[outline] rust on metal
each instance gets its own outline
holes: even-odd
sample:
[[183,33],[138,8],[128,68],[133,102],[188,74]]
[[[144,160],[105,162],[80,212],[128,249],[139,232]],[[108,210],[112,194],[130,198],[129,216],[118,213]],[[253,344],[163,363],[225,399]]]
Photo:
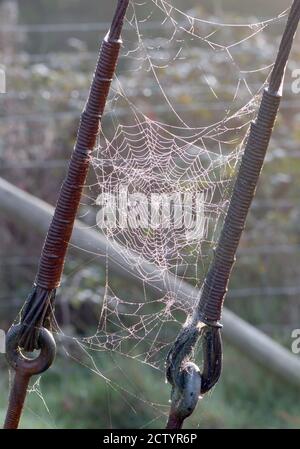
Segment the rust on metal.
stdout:
[[92,82],[87,102],[81,116],[75,147],[72,154],[66,177],[61,188],[56,205],[55,212],[44,243],[33,290],[26,302],[21,319],[22,328],[20,332],[20,346],[31,352],[36,348],[39,329],[42,326],[50,329],[55,303],[55,293],[60,284],[66,255],[82,193],[88,172],[92,150],[95,146],[97,137],[100,131],[100,125],[112,80],[114,75],[122,42],[120,36],[129,0],[119,0],[112,25],[102,44]]
[[[208,338],[206,354],[204,352],[204,368],[202,372],[202,393],[207,392],[215,385],[221,375],[222,357],[222,348],[219,324],[222,314],[223,305],[226,294],[231,273],[236,257],[236,253],[256,189],[270,140],[280,104],[285,71],[291,49],[300,18],[300,0],[294,0],[281,41],[276,61],[273,68],[268,88],[264,91],[256,120],[252,122],[229,206],[214,257],[204,282],[199,301],[197,305],[189,326],[183,327],[172,347],[167,358],[167,377],[172,387],[172,393],[180,375],[184,363],[192,357],[194,348],[200,335],[203,337],[203,332],[196,332],[203,323],[212,330],[205,334]],[[175,418],[172,401],[169,420],[174,427],[180,429],[182,424]]]
[[56,346],[55,341],[51,333],[46,328],[41,328],[39,334],[38,346],[40,353],[36,358],[27,358],[22,352],[18,344],[20,325],[11,326],[6,338],[6,357],[10,366],[15,371],[13,383],[10,391],[9,404],[4,425],[4,429],[15,429],[18,427],[26,396],[27,390],[31,377],[42,373],[50,367],[55,357],[56,351]]
[[[54,215],[45,240],[33,289],[27,300],[22,312],[20,325],[11,327],[8,337],[7,358],[15,373],[14,379],[10,394],[8,410],[4,427],[8,429],[17,428],[24,404],[27,389],[31,376],[45,371],[52,363],[55,352],[55,343],[51,333],[46,329],[51,329],[51,322],[54,310],[56,289],[60,284],[67,250],[85,182],[87,177],[91,154],[100,130],[100,125],[110,87],[115,71],[122,42],[120,36],[129,0],[118,0],[116,11],[109,31],[102,44],[88,99],[84,109],[82,113],[75,146],[71,158],[66,177],[60,191]],[[35,349],[40,349],[40,355],[35,359],[28,359],[23,354],[21,350],[31,352]]]

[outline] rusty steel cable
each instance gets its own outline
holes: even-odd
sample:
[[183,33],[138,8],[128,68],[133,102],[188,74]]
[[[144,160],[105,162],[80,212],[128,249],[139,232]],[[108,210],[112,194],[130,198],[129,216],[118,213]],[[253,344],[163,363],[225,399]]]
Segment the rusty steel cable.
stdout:
[[[221,327],[220,321],[222,313],[223,303],[227,292],[230,276],[241,236],[245,226],[247,216],[253,199],[280,104],[286,67],[296,31],[300,20],[300,0],[295,0],[292,5],[268,86],[264,91],[256,120],[252,122],[231,199],[217,247],[214,252],[214,257],[203,285],[199,301],[195,309],[194,314],[182,329],[168,355],[166,363],[167,373],[167,378],[172,387],[170,412],[167,428],[172,429],[181,429],[184,419],[191,415],[198,402],[190,400],[207,392],[216,384],[221,374],[222,356]],[[197,366],[189,361],[200,336],[203,340],[203,355],[204,367],[201,373]],[[194,381],[199,376],[200,382]]]
[[[77,139],[71,158],[66,177],[62,185],[56,206],[54,215],[45,240],[33,289],[26,302],[22,312],[20,324],[11,328],[7,338],[7,359],[15,374],[9,400],[9,404],[4,428],[17,428],[23,407],[30,376],[44,372],[52,363],[55,353],[55,343],[50,333],[54,307],[56,290],[60,284],[67,250],[85,182],[88,172],[91,153],[96,143],[96,139],[100,130],[100,124],[110,87],[115,71],[122,42],[120,36],[129,0],[119,0],[111,27],[102,44],[88,99],[81,116]],[[40,355],[34,359],[27,359],[22,352],[32,352],[36,349],[40,351]]]

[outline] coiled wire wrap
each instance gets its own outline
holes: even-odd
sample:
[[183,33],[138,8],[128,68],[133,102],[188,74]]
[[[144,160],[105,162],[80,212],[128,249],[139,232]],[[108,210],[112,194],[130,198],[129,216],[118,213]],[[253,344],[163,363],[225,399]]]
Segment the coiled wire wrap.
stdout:
[[115,71],[121,45],[120,35],[129,0],[119,0],[111,28],[103,42],[101,48],[88,99],[81,117],[76,144],[69,165],[66,177],[61,188],[56,206],[55,212],[46,237],[41,256],[33,290],[27,300],[21,316],[21,326],[19,343],[21,347],[28,351],[35,349],[37,345],[39,328],[43,326],[47,328],[51,328],[51,318],[53,314],[55,299],[55,291],[60,284],[65,258],[80,200],[88,172],[91,152],[95,145],[100,128],[100,124],[110,87]]
[[200,321],[220,321],[221,315],[224,299],[227,292],[227,286],[232,268],[235,261],[235,256],[242,233],[244,229],[247,215],[254,197],[257,184],[279,107],[281,97],[277,94],[272,94],[265,90],[263,96],[261,104],[256,121],[251,124],[250,131],[244,154],[242,160],[227,214],[211,267],[204,282],[202,294],[198,306],[198,313]]
[[[172,386],[172,403],[167,427],[180,429],[185,418],[181,419],[185,410],[181,403],[177,398],[180,391],[183,398],[185,394],[180,383],[180,379],[187,362],[192,358],[194,349],[201,334],[199,329],[206,325],[208,339],[204,344],[203,358],[204,364],[202,374],[195,364],[194,373],[198,371],[201,378],[201,392],[207,392],[215,385],[221,375],[222,357],[222,348],[219,322],[221,318],[223,305],[233,265],[236,259],[236,253],[254,195],[279,108],[286,66],[300,18],[300,0],[294,0],[286,25],[275,64],[271,76],[268,89],[264,91],[256,120],[251,123],[249,134],[222,231],[211,265],[203,285],[200,298],[190,324],[182,329],[168,355],[166,364],[168,380]],[[185,417],[191,415],[185,412]],[[176,387],[176,395],[173,394]]]
[[[55,342],[51,334],[47,329],[51,328],[51,319],[53,312],[56,288],[59,286],[64,265],[65,258],[75,219],[78,209],[83,187],[85,183],[88,171],[90,159],[90,154],[95,144],[111,83],[115,71],[121,44],[120,35],[129,0],[119,0],[110,31],[102,44],[88,99],[81,117],[76,143],[68,169],[67,174],[60,191],[54,215],[47,234],[42,252],[34,288],[26,302],[22,312],[20,324],[11,328],[8,338],[7,357],[15,372],[14,380],[11,389],[7,413],[4,427],[11,429],[18,427],[29,383],[31,376],[43,372],[52,364],[55,354]],[[35,360],[27,359],[21,355],[21,349],[31,352],[35,349],[41,349],[41,355]]]
[[109,40],[104,40],[102,46],[88,101],[82,114],[77,138],[77,142],[69,165],[67,176],[62,185],[52,222],[50,226],[42,252],[36,279],[36,285],[47,290],[56,289],[60,283],[64,259],[72,231],[74,222],[79,205],[83,187],[87,176],[90,159],[90,154],[95,145],[100,126],[100,122],[104,109],[110,86],[115,69],[121,43],[117,41],[110,42]]

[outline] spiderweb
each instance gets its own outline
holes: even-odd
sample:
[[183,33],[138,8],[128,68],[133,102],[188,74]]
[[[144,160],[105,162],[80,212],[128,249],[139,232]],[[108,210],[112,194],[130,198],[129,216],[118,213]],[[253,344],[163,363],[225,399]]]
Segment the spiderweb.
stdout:
[[[120,373],[125,377],[117,357],[121,356],[161,371],[162,380],[166,353],[180,327],[192,310],[196,298],[191,298],[189,303],[172,289],[154,295],[147,287],[170,273],[181,283],[188,283],[200,291],[227,209],[249,124],[256,110],[259,96],[268,78],[276,50],[270,43],[276,34],[277,24],[285,15],[285,11],[274,18],[263,21],[253,20],[246,24],[229,16],[223,24],[218,17],[208,16],[201,7],[184,11],[163,0],[131,1],[123,36],[124,44],[118,72],[115,78],[104,118],[97,148],[93,152],[91,176],[82,201],[82,219],[119,249],[119,265],[134,267],[140,290],[122,294],[126,281],[118,281],[110,268],[109,253],[106,254],[103,287],[98,299],[100,310],[95,332],[90,336],[71,338],[81,352],[80,356],[66,344],[66,352],[103,378],[112,389],[126,396],[126,401],[137,397],[156,411],[156,415],[164,413],[167,404],[157,404],[136,394],[135,389],[103,372],[97,361],[97,352],[108,354],[114,359]],[[63,343],[70,339],[60,330]],[[97,251],[91,252],[91,256],[97,264]],[[145,269],[145,263],[153,266],[152,273]],[[93,294],[97,299],[97,291],[94,287]]]

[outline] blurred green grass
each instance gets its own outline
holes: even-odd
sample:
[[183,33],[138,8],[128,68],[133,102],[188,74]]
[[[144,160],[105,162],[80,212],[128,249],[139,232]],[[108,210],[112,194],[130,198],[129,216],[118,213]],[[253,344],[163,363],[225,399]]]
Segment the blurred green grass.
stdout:
[[[49,372],[43,375],[40,385],[41,397],[35,391],[29,394],[24,415],[21,422],[21,428],[131,428],[163,428],[165,423],[170,387],[165,384],[163,373],[155,371],[148,366],[139,364],[139,370],[129,359],[118,360],[104,356],[100,353],[93,359],[99,363],[99,369],[104,375],[109,372],[112,379],[118,379],[117,383],[121,388],[117,389],[113,384],[109,385],[104,379],[69,359],[59,356],[55,364]],[[186,421],[185,428],[300,428],[300,411],[295,398],[298,392],[247,360],[242,354],[225,344],[224,367],[222,378],[212,392],[201,400],[194,415]],[[3,421],[7,397],[0,395],[0,417]],[[8,391],[8,376],[1,376],[1,391]],[[161,407],[151,404],[164,404]],[[126,393],[127,389],[131,394]]]
[[[100,372],[113,381],[110,385],[105,379],[67,357],[60,355],[51,370],[44,374],[40,382],[41,396],[36,392],[30,393],[21,424],[23,428],[154,428],[163,428],[166,418],[170,389],[164,382],[164,373],[143,364],[108,353],[93,353]],[[221,380],[212,392],[200,402],[197,412],[186,423],[187,428],[300,428],[300,411],[297,403],[298,391],[276,379],[225,343],[224,370]],[[300,140],[298,120],[294,110],[282,110],[270,152],[280,149],[285,155],[265,165],[257,197],[275,204],[281,199],[285,201],[297,199],[299,190],[299,160],[289,157],[289,143],[295,150]],[[257,254],[246,260],[239,258],[230,287],[239,288],[250,286],[288,286],[298,283],[299,254]],[[278,243],[299,244],[299,214],[296,201],[287,211],[272,207],[252,210],[242,247],[262,246],[266,244],[272,246]],[[230,291],[227,304],[244,318],[256,325],[278,325],[277,331],[271,330],[269,334],[283,342],[282,324],[288,325],[290,330],[299,317],[298,298],[281,295],[265,298],[253,296],[247,301],[242,298],[230,300]],[[56,102],[47,100],[45,107],[40,96],[34,97],[34,102],[23,106],[27,110],[38,110],[37,103],[50,112],[64,110],[73,90],[84,90],[90,80],[90,69],[84,61],[84,67],[74,70],[68,67],[50,71],[49,79],[29,76],[24,69],[28,86],[21,77],[19,68],[15,73],[15,90],[27,88],[35,91],[38,87],[64,90]],[[20,20],[26,23],[56,22],[58,6],[60,21],[95,21],[99,17],[98,1],[92,0],[82,17],[82,2],[76,1],[53,2],[50,9],[49,1],[31,2],[32,8],[22,4]],[[48,200],[56,198],[56,189],[60,182],[61,173],[54,175],[52,171],[44,174],[42,184],[39,174],[35,178],[32,172],[21,175],[11,174],[12,180],[21,179],[27,189]],[[78,119],[74,125],[63,121],[55,126],[55,139],[47,145],[43,141],[44,155],[66,157],[66,148],[71,148]],[[42,40],[33,36],[25,43],[30,50],[43,53],[47,49],[61,49],[68,42],[59,35],[46,35]],[[9,297],[25,298],[29,283],[13,270],[6,267],[4,273],[9,289]],[[4,418],[8,392],[7,366],[0,364],[1,371],[0,390],[0,419]],[[7,238],[8,254],[13,253],[13,244],[21,251],[21,243],[27,239],[16,237],[16,233],[12,232],[13,243]],[[272,5],[260,6],[259,12],[270,15],[282,8],[275,0]],[[16,312],[11,305],[0,318],[6,322],[2,326],[7,326]],[[94,285],[85,287],[96,290],[105,283],[97,270]],[[32,247],[39,249],[36,236],[33,244],[28,240],[23,252],[27,256]],[[98,43],[93,34],[85,38],[90,50]],[[256,64],[266,65],[265,54],[255,53]],[[16,143],[16,151],[23,147],[30,150],[32,141]],[[30,125],[29,135],[39,135],[42,127]],[[285,95],[292,97],[289,87],[291,75],[288,70]],[[80,310],[74,320],[78,330],[83,315]],[[289,182],[282,182],[275,174],[289,174]],[[123,283],[118,286],[120,291],[131,289],[131,296],[134,287]],[[7,150],[13,156],[16,152],[8,139]],[[112,5],[107,4],[106,19],[110,18]],[[210,112],[199,106],[199,117]],[[248,11],[257,13],[253,3],[247,6]],[[247,7],[239,5],[239,13],[246,12],[241,9]],[[299,50],[294,57],[295,65],[298,59]],[[90,284],[92,276],[90,270],[88,278]],[[35,276],[29,272],[26,279]],[[86,334],[83,327],[80,332]],[[15,110],[16,104],[10,107]]]

